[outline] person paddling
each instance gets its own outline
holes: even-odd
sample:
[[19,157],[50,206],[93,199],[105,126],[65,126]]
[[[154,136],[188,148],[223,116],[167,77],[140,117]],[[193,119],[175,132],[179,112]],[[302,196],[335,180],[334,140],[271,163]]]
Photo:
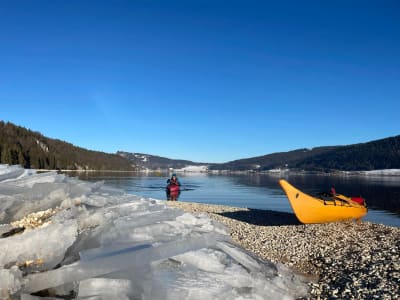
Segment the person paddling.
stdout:
[[179,186],[181,185],[175,173],[173,173],[170,179],[167,180],[167,183],[170,184]]
[[180,193],[180,183],[175,173],[173,174],[172,174],[171,178],[167,180],[167,189],[166,187],[167,200],[171,200],[175,201],[179,199],[178,198]]

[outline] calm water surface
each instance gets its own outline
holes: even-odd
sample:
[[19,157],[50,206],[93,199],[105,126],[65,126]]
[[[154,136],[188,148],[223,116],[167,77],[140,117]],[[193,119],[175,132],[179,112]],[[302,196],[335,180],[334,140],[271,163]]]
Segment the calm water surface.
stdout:
[[[178,174],[182,186],[182,190],[177,201],[184,201],[226,205],[280,211],[293,213],[285,194],[278,183],[280,177],[266,174],[234,175],[188,174]],[[400,227],[400,177],[392,177],[386,176],[374,177],[311,175],[289,175],[284,178],[303,191],[310,194],[315,194],[322,191],[329,191],[331,186],[335,187],[338,193],[350,196],[362,195],[367,201],[369,211],[364,220]],[[134,173],[80,173],[79,177],[84,180],[95,181],[103,180],[106,185],[122,189],[128,193],[156,199],[167,199],[165,188],[169,175],[157,173],[152,174]]]

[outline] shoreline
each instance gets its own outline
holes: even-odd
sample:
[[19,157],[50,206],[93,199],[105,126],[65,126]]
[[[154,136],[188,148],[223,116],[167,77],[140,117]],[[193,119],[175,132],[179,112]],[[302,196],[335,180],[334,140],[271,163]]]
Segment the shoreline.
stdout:
[[70,173],[72,172],[83,173],[87,172],[92,173],[100,172],[121,173],[170,173],[174,172],[182,174],[200,174],[223,175],[231,174],[242,175],[258,175],[281,176],[282,174],[289,175],[307,175],[330,176],[349,176],[372,177],[394,177],[396,178],[400,176],[400,169],[382,169],[367,171],[350,171],[334,170],[330,172],[307,171],[289,170],[276,170],[258,171],[250,170],[240,171],[218,170],[195,171],[178,169],[147,169],[125,170],[108,170],[86,169],[34,169],[40,172],[51,172],[53,171]]
[[301,224],[296,218],[294,214],[264,210],[188,202],[166,201],[169,206],[179,208],[194,214],[206,213],[210,218],[227,226],[234,241],[260,258],[277,263],[283,263],[295,271],[304,275],[310,279],[309,285],[312,299],[325,299],[329,298],[348,299],[378,298],[383,299],[396,299],[400,293],[400,228],[363,221],[359,223],[350,221],[338,223],[310,224]]

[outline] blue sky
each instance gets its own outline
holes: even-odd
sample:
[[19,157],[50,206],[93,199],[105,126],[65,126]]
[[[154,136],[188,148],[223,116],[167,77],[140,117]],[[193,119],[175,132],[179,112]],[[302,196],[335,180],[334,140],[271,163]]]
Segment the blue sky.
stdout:
[[359,143],[400,134],[400,1],[119,1],[33,1],[0,1],[0,119],[40,132],[46,136],[63,140],[88,149],[113,153],[119,150],[144,153],[203,162],[220,162],[301,148]]

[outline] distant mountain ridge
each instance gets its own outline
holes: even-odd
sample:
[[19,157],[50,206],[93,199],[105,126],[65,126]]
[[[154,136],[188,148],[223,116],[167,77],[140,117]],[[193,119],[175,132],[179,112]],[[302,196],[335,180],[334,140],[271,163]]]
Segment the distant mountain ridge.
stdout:
[[140,153],[133,153],[122,151],[118,151],[117,154],[129,160],[140,169],[145,169],[154,170],[163,169],[163,170],[172,168],[173,169],[180,169],[189,166],[196,166],[205,165],[205,163],[199,163],[187,160],[173,159],[152,155]]

